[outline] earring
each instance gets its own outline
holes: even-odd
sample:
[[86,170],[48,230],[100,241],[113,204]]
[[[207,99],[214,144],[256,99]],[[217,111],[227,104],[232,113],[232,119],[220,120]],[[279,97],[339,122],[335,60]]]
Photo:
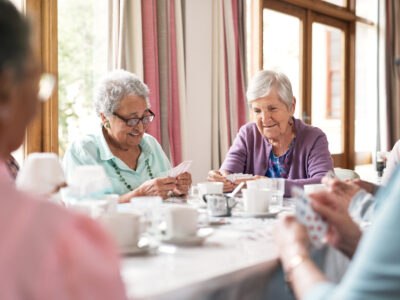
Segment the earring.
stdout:
[[105,121],[104,127],[108,129],[111,128],[109,121],[107,121],[106,123]]

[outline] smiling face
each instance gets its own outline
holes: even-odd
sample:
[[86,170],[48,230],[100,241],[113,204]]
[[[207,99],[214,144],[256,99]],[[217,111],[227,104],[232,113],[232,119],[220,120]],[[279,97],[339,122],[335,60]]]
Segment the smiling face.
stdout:
[[251,102],[251,108],[259,131],[263,136],[269,140],[278,140],[283,137],[287,134],[290,134],[292,129],[289,123],[293,115],[295,107],[295,98],[293,101],[292,107],[289,111],[289,109],[284,102],[280,100],[277,92],[276,88],[272,88],[270,93],[266,96],[255,100]]
[[[110,128],[107,129],[109,135],[112,140],[118,144],[120,148],[127,149],[138,146],[149,124],[145,125],[140,121],[136,126],[132,127],[127,126],[125,122],[121,119],[116,116],[112,116],[109,120],[110,124]],[[120,102],[118,109],[114,112],[120,116],[125,119],[138,118],[151,114],[147,106],[145,99],[139,96],[133,95],[126,95]],[[104,124],[105,119],[104,117],[103,122]]]

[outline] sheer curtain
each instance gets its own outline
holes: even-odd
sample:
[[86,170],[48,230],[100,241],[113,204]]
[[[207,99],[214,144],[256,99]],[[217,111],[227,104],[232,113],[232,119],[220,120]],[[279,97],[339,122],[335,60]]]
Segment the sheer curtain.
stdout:
[[[199,168],[192,171],[198,174],[193,179],[205,178],[207,170],[219,167],[238,130],[247,121],[247,107],[245,99],[246,78],[245,73],[245,15],[244,0],[134,0],[109,0],[109,69],[124,68],[141,76],[150,89],[150,100],[152,109],[157,116],[147,132],[157,138],[166,153],[175,165],[186,159],[194,160]],[[192,63],[202,61],[193,69],[187,66],[188,60]],[[188,6],[192,15],[187,16]]]
[[238,0],[213,0],[212,17],[212,95],[212,160],[211,164],[213,169],[219,168],[240,127],[246,123],[247,119],[247,107],[245,97],[246,78],[245,43],[245,12],[244,1]]

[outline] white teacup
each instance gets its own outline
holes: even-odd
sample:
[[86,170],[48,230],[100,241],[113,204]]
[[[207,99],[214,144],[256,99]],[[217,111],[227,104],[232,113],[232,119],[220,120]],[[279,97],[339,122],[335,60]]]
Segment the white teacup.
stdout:
[[256,213],[264,213],[269,211],[269,204],[271,200],[272,192],[268,189],[242,189],[243,197],[244,210],[245,212]]
[[191,191],[192,196],[198,196],[203,199],[203,195],[208,194],[222,194],[223,192],[223,183],[221,182],[202,182],[197,184],[197,186],[193,186],[192,189],[192,193]]
[[304,190],[305,194],[308,194],[323,190],[326,190],[326,185],[324,184],[307,184],[309,185],[304,185]]
[[107,213],[102,215],[99,219],[102,224],[106,228],[113,238],[117,246],[121,249],[128,247],[137,246],[141,232],[140,227],[140,216],[136,214],[129,212],[118,213],[117,211],[112,213]]
[[195,209],[188,207],[172,207],[166,211],[167,236],[171,238],[182,238],[195,236],[197,232],[198,220],[198,213]]
[[16,185],[18,189],[43,195],[49,194],[55,192],[57,188],[66,182],[63,170],[57,155],[53,153],[32,153],[27,157],[16,178]]
[[69,188],[69,192],[70,196],[74,196],[78,198],[87,198],[97,197],[101,194],[105,194],[111,191],[111,184],[107,175],[103,167],[99,165],[82,165],[76,167],[72,175],[68,178]]
[[110,213],[117,212],[118,205],[119,199],[119,195],[117,194],[107,194],[105,195],[104,196],[104,200],[106,200],[108,205],[107,206],[107,212]]

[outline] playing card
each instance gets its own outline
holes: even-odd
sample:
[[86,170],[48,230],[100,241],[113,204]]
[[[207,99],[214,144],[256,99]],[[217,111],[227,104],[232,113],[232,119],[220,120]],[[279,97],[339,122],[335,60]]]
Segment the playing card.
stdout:
[[322,246],[325,235],[328,227],[325,221],[322,220],[321,216],[312,209],[310,204],[312,200],[305,194],[303,190],[297,187],[292,187],[292,196],[294,199],[296,206],[296,218],[298,222],[304,225],[307,229],[309,237],[314,248],[318,248]]
[[185,161],[183,162],[177,166],[168,171],[168,177],[176,177],[186,172],[188,172],[192,163],[192,161]]
[[234,173],[226,176],[226,179],[232,182],[234,182],[238,180],[249,179],[253,178],[253,175],[251,174],[235,173]]

